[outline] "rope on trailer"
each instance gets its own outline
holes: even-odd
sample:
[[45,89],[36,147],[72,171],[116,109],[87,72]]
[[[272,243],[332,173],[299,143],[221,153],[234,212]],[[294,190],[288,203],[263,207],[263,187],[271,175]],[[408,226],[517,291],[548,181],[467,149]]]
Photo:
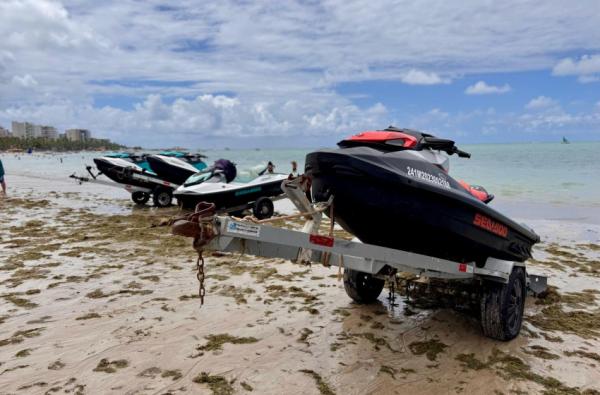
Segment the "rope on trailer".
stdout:
[[[330,209],[330,224],[328,236],[333,238],[333,232],[335,223],[334,216],[334,206],[333,201],[329,207]],[[331,257],[331,253],[329,252],[324,252],[322,255],[322,262],[323,266],[327,267],[331,266],[329,262]]]
[[341,280],[342,276],[342,270],[344,266],[344,259],[342,254],[340,254],[339,257],[338,273],[337,278],[338,282]]
[[326,204],[325,206],[317,208],[313,210],[305,212],[283,216],[274,217],[266,219],[259,220],[252,216],[246,216],[243,218],[232,217],[235,219],[238,220],[248,220],[255,223],[259,224],[263,224],[277,221],[281,220],[285,220],[292,219],[300,217],[309,217],[315,214],[325,211],[328,207]]

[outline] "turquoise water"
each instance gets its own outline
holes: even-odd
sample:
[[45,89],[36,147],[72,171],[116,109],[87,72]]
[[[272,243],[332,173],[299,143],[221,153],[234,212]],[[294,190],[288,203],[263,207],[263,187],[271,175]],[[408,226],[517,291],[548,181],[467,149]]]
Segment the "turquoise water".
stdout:
[[[577,207],[600,207],[600,142],[566,144],[552,143],[465,145],[459,147],[473,154],[469,160],[451,156],[450,173],[453,177],[483,186],[496,196],[495,204],[505,202],[556,204]],[[55,154],[34,153],[33,155],[19,154],[0,154],[3,161],[9,183],[12,174],[64,180],[72,172],[83,172],[85,164],[93,164],[92,158],[100,155],[96,153]],[[304,158],[309,149],[276,150],[212,150],[202,151],[208,156],[207,163],[222,158],[231,160],[237,164],[240,181],[248,180],[265,167],[269,160],[275,164],[277,172],[288,173],[291,169],[290,160],[296,160],[301,170],[304,165]]]

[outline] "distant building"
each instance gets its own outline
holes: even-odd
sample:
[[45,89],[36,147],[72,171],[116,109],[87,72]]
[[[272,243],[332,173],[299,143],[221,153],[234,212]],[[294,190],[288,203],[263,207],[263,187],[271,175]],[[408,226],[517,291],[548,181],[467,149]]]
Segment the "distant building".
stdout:
[[41,137],[54,140],[58,138],[58,134],[57,129],[51,126],[41,126]]
[[39,137],[41,134],[41,126],[35,125],[31,123],[27,122],[18,122],[12,121],[12,132],[13,136],[21,138],[28,138]]
[[79,141],[84,142],[90,139],[91,137],[91,133],[89,130],[85,129],[67,129],[65,132],[66,138],[70,141]]
[[39,138],[56,139],[58,135],[57,129],[51,126],[47,126],[37,125],[32,123],[26,122],[18,122],[12,121],[12,132],[13,136],[21,138]]
[[11,137],[11,134],[9,130],[4,128],[1,125],[0,127],[0,138],[5,137]]

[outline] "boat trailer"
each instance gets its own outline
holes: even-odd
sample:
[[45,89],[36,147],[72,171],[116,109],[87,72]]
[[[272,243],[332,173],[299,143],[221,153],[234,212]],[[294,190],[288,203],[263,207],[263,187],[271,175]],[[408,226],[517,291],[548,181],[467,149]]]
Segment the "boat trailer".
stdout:
[[[239,218],[217,215],[209,203],[199,203],[195,213],[172,220],[172,232],[177,235],[194,237],[194,248],[199,252],[198,267],[198,277],[200,281],[200,298],[204,300],[204,280],[202,252],[206,250],[247,254],[263,257],[287,259],[297,263],[309,264],[316,263],[343,268],[344,287],[348,295],[357,303],[371,303],[376,301],[384,287],[386,279],[392,286],[400,273],[411,273],[420,279],[440,279],[446,282],[458,282],[462,285],[470,285],[477,289],[483,333],[488,337],[506,341],[518,336],[521,326],[527,289],[537,295],[547,288],[547,277],[526,272],[525,263],[488,258],[484,265],[478,265],[473,262],[456,262],[410,252],[333,237],[333,219],[328,236],[319,233],[322,215],[327,210],[333,211],[333,197],[326,203],[310,204],[306,193],[309,182],[305,177],[282,182],[282,188],[301,214],[259,220],[251,217]],[[291,230],[269,225],[269,221],[295,218],[306,217],[306,222],[302,230]]]
[[[154,176],[139,174],[129,171],[123,171],[122,179],[124,183],[118,183],[111,180],[98,179],[103,173],[94,174],[92,171],[92,166],[86,166],[86,170],[90,176],[79,176],[75,173],[69,176],[77,181],[80,185],[84,183],[90,183],[107,186],[123,188],[131,193],[131,198],[136,204],[143,205],[152,197],[155,206],[160,207],[166,207],[171,205],[173,196],[173,192],[179,185],[163,180]],[[127,183],[128,180],[145,182],[153,185],[153,188],[141,187]]]

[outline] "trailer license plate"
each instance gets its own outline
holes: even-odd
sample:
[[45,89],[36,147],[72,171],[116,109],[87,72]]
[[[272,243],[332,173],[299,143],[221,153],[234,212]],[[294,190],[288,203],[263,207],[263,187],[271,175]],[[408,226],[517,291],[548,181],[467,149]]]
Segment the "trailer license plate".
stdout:
[[231,221],[227,225],[227,231],[230,233],[240,234],[243,235],[255,237],[260,237],[260,225],[255,225],[236,222]]

